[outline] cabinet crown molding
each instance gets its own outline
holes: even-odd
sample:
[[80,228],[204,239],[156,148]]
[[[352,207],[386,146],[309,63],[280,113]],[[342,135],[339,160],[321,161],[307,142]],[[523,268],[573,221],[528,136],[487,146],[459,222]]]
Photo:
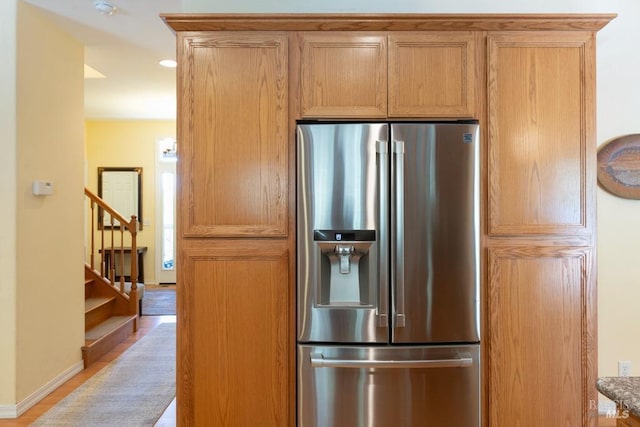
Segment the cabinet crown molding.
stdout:
[[161,14],[160,16],[170,28],[177,32],[182,31],[524,31],[553,30],[598,31],[618,15],[616,14],[473,14],[256,14],[215,14],[200,13],[196,14]]

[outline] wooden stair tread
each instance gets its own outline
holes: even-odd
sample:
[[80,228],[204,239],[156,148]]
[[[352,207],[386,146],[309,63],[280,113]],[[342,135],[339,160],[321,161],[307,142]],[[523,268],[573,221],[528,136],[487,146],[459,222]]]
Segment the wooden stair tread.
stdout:
[[90,298],[86,298],[85,301],[85,314],[94,309],[106,304],[115,299],[115,297],[94,297]]
[[119,327],[137,317],[138,316],[132,315],[126,315],[122,316],[113,316],[109,318],[92,328],[85,332],[85,341],[95,341],[108,334]]

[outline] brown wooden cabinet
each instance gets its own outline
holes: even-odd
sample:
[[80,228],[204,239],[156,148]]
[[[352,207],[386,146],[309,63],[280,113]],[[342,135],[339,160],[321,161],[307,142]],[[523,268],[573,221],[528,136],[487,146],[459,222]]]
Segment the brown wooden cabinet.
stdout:
[[481,183],[482,275],[481,285],[483,426],[542,425],[597,426],[597,416],[589,404],[596,401],[595,175],[594,34],[615,15],[204,15],[165,15],[165,20],[178,33],[178,283],[178,347],[177,412],[179,425],[295,426],[295,231],[294,164],[296,119],[478,119],[481,130]]
[[626,416],[628,417],[624,418],[618,418],[616,424],[617,427],[640,427],[640,417],[639,417],[635,415],[631,414],[627,411]]
[[488,259],[488,311],[489,329],[487,335],[489,350],[489,422],[490,426],[588,425],[589,401],[583,391],[591,388],[596,382],[590,383],[593,367],[587,357],[594,356],[593,326],[586,316],[593,315],[595,300],[592,249],[548,246],[522,243],[516,245],[490,249]]
[[179,82],[178,241],[178,356],[177,418],[180,425],[244,426],[249,425],[284,426],[293,424],[294,333],[292,320],[294,311],[289,232],[290,150],[288,131],[288,37],[282,33],[187,32],[178,34]]
[[213,241],[183,241],[180,253],[178,362],[178,420],[180,425],[239,426],[259,425],[276,427],[291,425],[292,360],[292,337],[295,332],[291,327],[292,290],[289,284],[290,256],[286,242],[247,241],[235,244],[213,239]]
[[389,100],[388,113],[389,117],[429,117],[476,118],[476,87],[478,83],[478,73],[476,65],[476,39],[478,35],[471,32],[445,32],[435,33],[393,35],[389,36]]
[[478,73],[476,66],[476,36],[473,32],[417,33],[405,33],[390,36],[386,33],[358,34],[350,33],[327,34],[323,33],[302,33],[300,42],[301,56],[301,115],[308,118],[352,118],[425,117],[474,118],[476,111],[476,89]]
[[288,43],[286,35],[275,33],[260,33],[238,34],[222,32],[181,34],[178,41],[180,62],[179,79],[180,102],[179,107],[180,157],[179,164],[181,237],[282,237],[287,235],[288,217]]
[[519,425],[597,425],[597,414],[589,410],[591,401],[597,401],[595,389],[596,353],[596,294],[594,261],[595,199],[596,185],[594,115],[594,46],[592,33],[575,32],[493,33],[488,34],[487,218],[488,274],[487,287],[488,389],[489,425],[493,427]]
[[595,71],[593,35],[589,33],[566,33],[542,33],[490,34],[488,40],[488,146],[489,234],[494,236],[516,234],[592,234],[596,177],[595,174]]
[[301,66],[300,70],[302,117],[360,117],[383,118],[387,116],[387,41],[385,36],[342,33],[336,34],[305,34],[301,34]]

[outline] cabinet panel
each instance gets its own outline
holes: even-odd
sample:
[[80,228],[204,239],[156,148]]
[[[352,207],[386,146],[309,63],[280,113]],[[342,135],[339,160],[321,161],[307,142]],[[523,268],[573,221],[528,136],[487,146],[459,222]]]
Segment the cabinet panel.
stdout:
[[198,247],[183,248],[180,278],[178,333],[178,376],[181,380],[178,395],[182,410],[177,413],[181,425],[260,426],[292,426],[292,409],[294,364],[295,334],[291,326],[293,304],[289,282],[289,256],[285,242],[226,243],[217,241],[205,243]]
[[301,108],[303,117],[386,117],[387,109],[387,45],[386,36],[333,34],[310,34],[306,33],[301,36]]
[[592,35],[583,33],[556,33],[546,34],[516,33],[512,34],[490,34],[488,40],[488,209],[490,234],[535,234],[588,233],[593,221],[595,171],[594,96],[594,64]]
[[180,91],[179,117],[180,153],[178,166],[181,191],[180,201],[182,234],[189,237],[208,236],[286,236],[288,201],[288,172],[287,37],[281,34],[268,34],[193,33],[180,36],[181,56],[179,73]]
[[617,418],[616,427],[640,427],[640,418],[634,415],[629,413],[627,409],[622,409],[622,411],[627,411],[626,414],[622,414],[623,417],[626,415],[627,418]]
[[476,54],[475,36],[471,33],[428,33],[416,35],[393,35],[389,37],[389,117],[460,117],[473,118],[475,113],[475,91],[477,71],[475,58]]
[[597,424],[597,413],[589,410],[589,399],[595,399],[595,360],[589,357],[594,355],[595,333],[594,306],[596,297],[593,281],[592,253],[590,248],[562,248],[525,246],[489,250],[488,286],[489,404],[489,425],[493,427],[553,425],[562,426],[593,425],[588,416],[594,416]]

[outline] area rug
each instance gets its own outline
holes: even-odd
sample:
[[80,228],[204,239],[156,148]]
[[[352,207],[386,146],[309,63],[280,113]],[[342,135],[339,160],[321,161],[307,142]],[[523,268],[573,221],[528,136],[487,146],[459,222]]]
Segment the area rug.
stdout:
[[143,299],[142,300],[142,315],[176,315],[176,293],[175,286],[170,287],[146,287]]
[[175,397],[176,377],[175,363],[176,359],[176,323],[162,323],[133,345],[120,356],[88,380],[35,421],[32,426],[58,426],[151,427],[160,418],[167,407]]

